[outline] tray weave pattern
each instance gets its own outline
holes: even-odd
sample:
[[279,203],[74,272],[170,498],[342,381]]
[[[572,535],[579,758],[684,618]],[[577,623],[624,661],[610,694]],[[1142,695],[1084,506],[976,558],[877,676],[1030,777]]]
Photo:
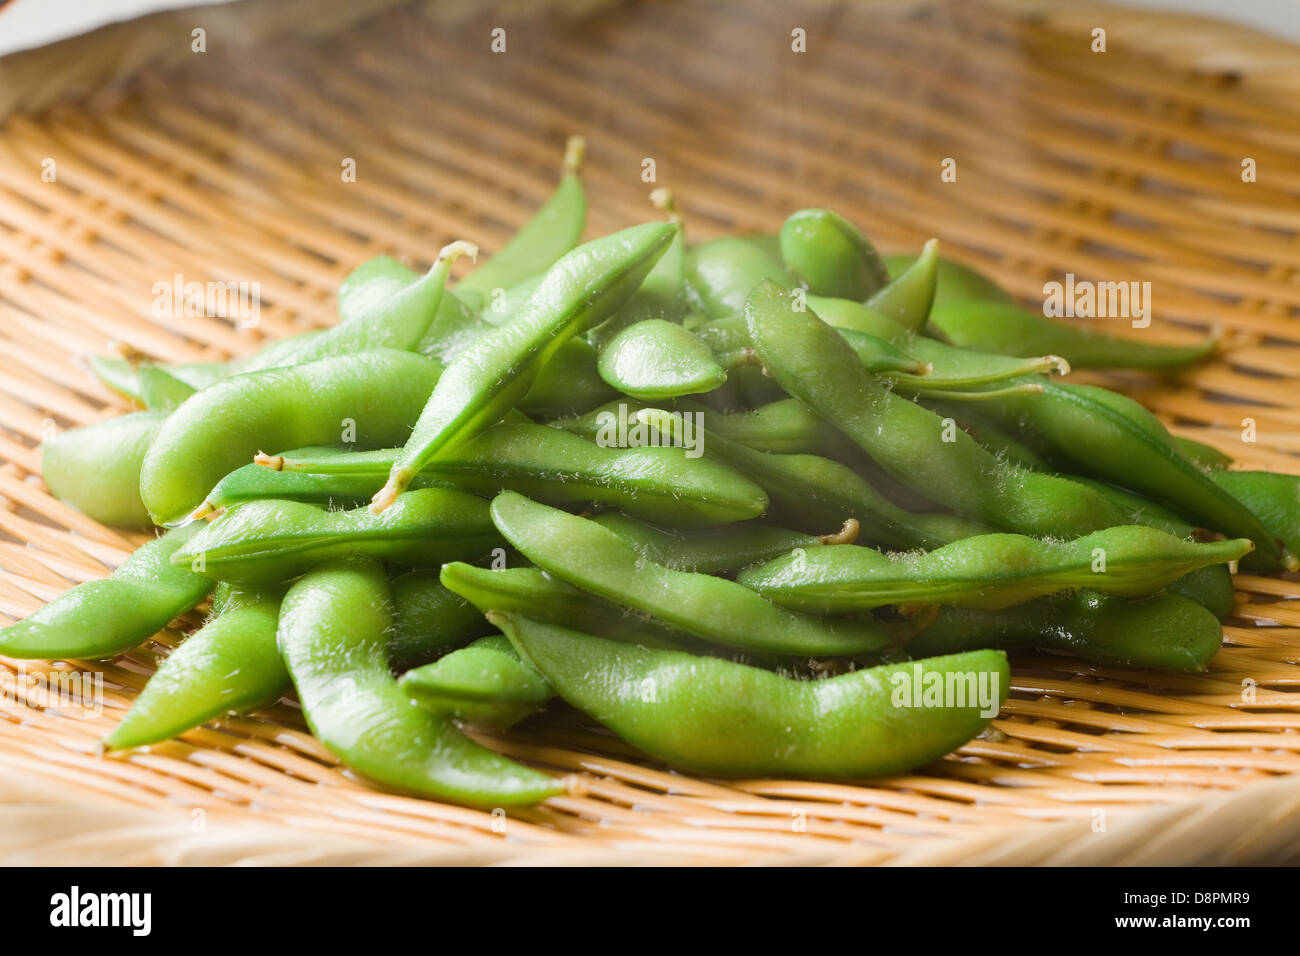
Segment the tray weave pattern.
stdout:
[[[84,357],[117,346],[169,361],[229,357],[272,337],[334,322],[333,290],[355,263],[386,252],[423,266],[452,237],[496,249],[548,194],[565,134],[588,135],[592,234],[650,218],[643,160],[682,198],[693,238],[777,226],[793,208],[828,204],[856,220],[887,250],[909,250],[938,235],[947,253],[988,271],[1030,303],[1062,275],[1152,282],[1150,341],[1191,341],[1214,326],[1226,342],[1222,357],[1175,379],[1095,376],[1142,399],[1176,431],[1223,447],[1245,467],[1300,473],[1300,282],[1295,269],[1300,216],[1300,126],[1287,102],[1240,84],[1244,54],[1229,75],[1175,68],[1116,38],[1098,55],[1078,21],[1022,20],[994,4],[779,4],[653,2],[603,10],[582,21],[536,21],[511,12],[448,27],[417,11],[396,11],[343,38],[278,42],[263,55],[230,58],[215,50],[178,70],[145,72],[115,101],[10,116],[0,128],[0,618],[21,617],[73,584],[107,575],[142,538],[102,527],[51,498],[38,475],[41,437],[125,410],[84,368]],[[124,757],[104,758],[95,745],[198,616],[179,621],[146,646],[104,664],[1,661],[0,862],[375,863],[1189,863],[1300,858],[1300,581],[1242,575],[1223,647],[1206,675],[1178,676],[1111,670],[1048,654],[1015,655],[1012,696],[989,732],[948,758],[908,776],[857,783],[698,779],[659,768],[588,722],[563,711],[484,742],[541,767],[580,774],[582,790],[507,817],[377,791],[345,773],[308,733],[292,700]],[[262,321],[250,330],[216,318],[154,316],[155,283],[184,279],[259,281]],[[40,694],[53,673],[102,672],[103,713],[69,712]],[[507,53],[490,52],[490,30],[507,29]],[[1097,8],[1118,39],[1123,13]],[[806,30],[808,53],[791,51],[792,29]],[[1242,182],[1242,158],[1255,159],[1259,181]],[[944,159],[956,159],[957,182],[940,181]],[[339,176],[346,158],[356,160],[356,182]]]

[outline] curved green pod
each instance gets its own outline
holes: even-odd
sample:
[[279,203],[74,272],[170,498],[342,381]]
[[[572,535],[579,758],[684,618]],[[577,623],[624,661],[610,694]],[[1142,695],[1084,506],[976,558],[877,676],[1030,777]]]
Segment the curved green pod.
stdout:
[[212,582],[186,567],[173,565],[171,558],[196,534],[197,526],[170,530],[160,537],[141,546],[107,578],[76,585],[27,617],[0,630],[0,654],[20,659],[105,659],[144,642],[177,617],[195,607],[212,589]]
[[586,140],[576,134],[567,140],[560,183],[552,194],[527,223],[494,256],[456,285],[456,293],[472,305],[480,305],[488,300],[494,289],[507,289],[545,271],[578,244],[585,226],[587,202],[580,175],[586,152]]
[[775,252],[751,237],[723,237],[690,247],[686,254],[685,275],[688,302],[696,310],[715,319],[739,314],[752,288],[765,279],[770,279],[785,287],[794,287],[795,281],[782,263],[779,250]]
[[866,307],[890,319],[909,332],[919,332],[924,328],[932,307],[936,293],[939,265],[938,242],[932,238],[926,243],[920,256],[869,298],[860,296],[840,296],[846,299],[865,302]]
[[[1010,678],[1005,655],[999,651],[980,651],[864,669],[822,680],[795,680],[756,667],[674,651],[646,649],[607,641],[510,613],[489,616],[565,701],[588,714],[643,751],[681,769],[723,774],[867,777],[903,772],[941,757],[980,733],[1008,695]],[[925,705],[922,689],[931,684],[950,688],[950,699]]]
[[564,782],[498,755],[466,738],[449,718],[414,705],[389,672],[386,636],[393,620],[390,586],[381,568],[373,562],[332,562],[314,569],[290,588],[283,602],[277,640],[309,726],[316,737],[347,766],[367,778],[398,790],[483,807],[502,807],[531,804],[565,791]]
[[957,346],[1014,356],[1029,356],[1049,353],[1062,356],[1075,368],[1122,368],[1156,370],[1176,370],[1205,360],[1217,349],[1217,337],[1194,346],[1174,346],[1149,343],[1109,335],[1086,328],[1067,325],[1012,305],[989,302],[960,302],[935,306],[931,311],[928,327],[931,333]]
[[1013,608],[996,611],[940,608],[938,618],[908,644],[909,653],[920,655],[950,654],[984,648],[1014,649],[1032,647],[1062,651],[1099,665],[1129,668],[1150,668],[1178,673],[1201,673],[1222,644],[1223,634],[1219,620],[1201,604],[1167,591],[1137,600],[1106,596],[1087,589],[1073,594],[1044,598]]
[[830,210],[813,208],[797,211],[787,218],[778,235],[783,263],[799,284],[816,294],[836,296],[861,301],[879,292],[890,281],[885,265],[872,245],[853,224]]
[[[644,519],[682,527],[707,527],[761,516],[768,503],[762,488],[738,472],[710,458],[698,457],[687,447],[662,446],[617,447],[615,442],[592,442],[566,431],[536,424],[501,424],[486,430],[427,465],[418,478],[447,482],[488,496],[509,488],[558,506],[591,502],[619,508]],[[325,452],[312,455],[261,459],[283,470],[347,476],[383,476],[388,474],[399,450],[383,449],[350,453]]]
[[193,567],[200,574],[242,585],[273,583],[296,577],[322,561],[345,556],[366,556],[411,567],[436,567],[448,560],[480,557],[501,543],[489,517],[487,501],[466,492],[452,489],[432,488],[407,492],[385,513],[376,515],[364,508],[347,511],[330,511],[308,504],[276,500],[256,501],[231,509],[204,527],[170,558],[173,565]]
[[140,496],[140,471],[146,452],[167,418],[166,411],[141,411],[108,419],[86,426],[65,431],[41,445],[42,476],[55,497],[103,524],[139,529],[153,525]]
[[[937,306],[955,302],[984,301],[1010,304],[1015,302],[1014,297],[981,272],[954,260],[939,256],[937,264],[936,284],[933,305]],[[892,277],[899,277],[916,262],[919,256],[911,255],[888,255],[883,258]]]
[[[1016,425],[1032,442],[1041,442],[1085,472],[1156,498],[1202,526],[1254,541],[1258,551],[1257,561],[1275,562],[1283,555],[1276,536],[1255,514],[1175,449],[1171,436],[1154,416],[1134,400],[1099,387],[1042,381],[1040,391],[1032,395],[1010,395],[981,407],[1000,420]],[[1281,557],[1290,566],[1296,566],[1294,555]]]
[[504,492],[492,501],[492,519],[509,542],[535,564],[565,582],[611,602],[648,614],[669,626],[714,643],[764,653],[815,656],[849,655],[878,650],[904,638],[904,628],[863,620],[817,618],[781,609],[748,589],[725,578],[673,570],[649,561],[614,533],[592,522],[532,501],[514,492]]
[[400,688],[422,707],[474,725],[497,728],[509,727],[543,708],[555,696],[552,688],[532,666],[521,659],[507,638],[499,634],[484,637],[429,664],[403,674],[399,681]]
[[693,647],[696,643],[688,636],[674,633],[668,628],[648,618],[569,585],[535,567],[514,567],[492,570],[460,562],[450,562],[442,566],[440,579],[444,586],[470,603],[482,614],[495,610],[524,612],[540,619],[582,627],[585,631],[609,638],[629,641],[655,647]]
[[233,376],[195,394],[171,415],[147,451],[141,468],[140,496],[156,524],[183,521],[225,475],[248,462],[263,448],[277,449],[329,444],[350,438],[363,447],[389,446],[405,441],[442,368],[427,358],[403,350],[382,350]]
[[907,606],[938,604],[995,611],[1064,590],[1084,588],[1125,597],[1146,597],[1202,566],[1234,562],[1252,550],[1249,539],[1197,543],[1148,527],[1134,525],[1113,527],[1068,541],[1047,541],[1014,534],[984,535],[963,539],[927,553],[886,554],[867,547],[843,545],[796,551],[741,573],[738,581],[780,605],[805,611],[832,614],[865,611],[892,604]]
[[616,396],[618,392],[604,380],[598,368],[598,356],[595,348],[580,338],[574,338],[565,342],[539,371],[534,382],[516,407],[528,416],[551,417],[570,415],[586,411]]
[[440,581],[440,570],[431,568],[414,570],[391,576],[394,616],[388,635],[390,669],[399,673],[428,663],[492,631],[480,612],[462,597],[446,588]]
[[850,543],[857,533],[856,522],[835,534],[813,535],[755,522],[747,522],[693,533],[662,529],[616,512],[606,512],[590,519],[612,531],[649,560],[673,569],[709,574],[726,574],[769,560],[798,548],[808,548],[833,543]]
[[[1291,555],[1300,555],[1300,476],[1258,471],[1236,471],[1222,469],[1209,471],[1210,478],[1251,512],[1284,546]],[[1254,562],[1246,561],[1247,567]]]
[[[673,226],[647,223],[577,247],[556,263],[520,313],[506,325],[492,329],[461,354],[440,377],[400,455],[395,460],[387,483],[372,501],[372,509],[382,512],[430,460],[501,419],[528,392],[539,372],[565,342],[611,315],[633,294],[677,231]],[[303,441],[282,446],[313,444]]]
[[639,399],[652,400],[709,392],[727,382],[727,371],[717,362],[709,345],[678,324],[660,319],[648,319],[628,326],[608,341],[600,352],[598,367],[601,378],[617,391]]
[[180,645],[161,664],[115,729],[103,740],[106,749],[129,749],[167,740],[229,712],[244,712],[276,701],[291,684],[278,650],[276,636],[282,589],[230,592],[219,612]]
[[802,400],[857,444],[893,478],[964,515],[998,528],[1035,536],[1077,536],[1121,523],[1121,513],[1094,491],[1056,476],[1024,471],[1001,461],[978,445],[973,438],[925,408],[895,394],[875,380],[837,332],[810,312],[793,310],[788,293],[767,282],[752,294],[745,308],[751,334],[764,365],[791,396]]

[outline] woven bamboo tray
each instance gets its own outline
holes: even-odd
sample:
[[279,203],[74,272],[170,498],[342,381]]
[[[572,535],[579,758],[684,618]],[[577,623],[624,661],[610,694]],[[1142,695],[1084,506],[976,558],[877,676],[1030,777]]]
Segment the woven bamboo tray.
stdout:
[[[111,341],[160,359],[193,360],[250,352],[264,338],[333,322],[336,284],[361,259],[392,252],[422,266],[453,236],[497,248],[549,192],[565,134],[588,135],[592,235],[648,218],[642,159],[682,197],[693,238],[775,226],[798,206],[830,204],[858,222],[887,250],[916,249],[929,236],[1034,302],[1044,281],[1064,276],[1152,281],[1155,316],[1147,340],[1190,341],[1212,325],[1224,332],[1225,355],[1174,380],[1097,378],[1140,397],[1175,430],[1225,448],[1245,467],[1300,472],[1300,287],[1295,268],[1300,216],[1300,117],[1267,81],[1279,74],[1277,46],[1260,40],[1262,85],[1252,82],[1249,35],[1237,30],[1230,75],[1177,66],[1205,23],[1166,19],[1158,37],[1124,27],[1129,13],[1072,4],[1070,19],[1023,15],[1026,4],[718,4],[653,2],[604,10],[583,21],[534,22],[508,12],[447,28],[421,12],[397,11],[341,39],[280,42],[258,55],[227,59],[216,49],[179,70],[141,74],[121,94],[7,119],[0,142],[0,613],[18,618],[73,584],[106,575],[139,540],[93,523],[51,498],[41,482],[37,446],[44,434],[125,410],[82,366]],[[1106,670],[1047,653],[1015,655],[1012,696],[989,732],[947,759],[908,776],[853,784],[779,780],[715,781],[666,772],[563,708],[486,743],[544,768],[580,774],[582,791],[506,817],[379,792],[350,776],[311,738],[292,700],[120,759],[101,756],[95,745],[197,617],[178,622],[150,644],[104,665],[104,712],[89,716],[49,708],[26,684],[13,694],[12,660],[0,723],[0,863],[376,863],[1204,863],[1300,859],[1300,581],[1242,575],[1223,650],[1200,677]],[[261,282],[261,326],[244,330],[216,318],[153,318],[153,283],[184,279]],[[1092,54],[1087,24],[1113,28],[1107,53]],[[508,53],[489,52],[492,27],[508,29]],[[806,29],[809,53],[791,52],[792,28]],[[1259,182],[1241,182],[1242,157],[1255,158]],[[26,662],[28,676],[79,666]],[[940,182],[940,162],[957,159],[957,182]],[[343,159],[356,159],[357,182],[340,180]],[[1242,419],[1254,419],[1257,441],[1242,442]],[[44,160],[55,161],[56,181],[41,180]]]

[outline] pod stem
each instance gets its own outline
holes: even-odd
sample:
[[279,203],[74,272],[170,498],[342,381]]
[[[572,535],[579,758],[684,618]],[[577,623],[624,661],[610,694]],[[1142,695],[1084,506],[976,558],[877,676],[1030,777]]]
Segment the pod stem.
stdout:
[[856,542],[860,532],[860,522],[854,518],[847,518],[840,531],[835,533],[820,536],[819,540],[822,545],[850,545]]
[[655,207],[666,214],[669,220],[680,228],[684,225],[680,209],[674,193],[666,187],[658,187],[650,192],[649,199]]
[[274,471],[281,471],[284,467],[285,459],[283,455],[268,455],[260,450],[254,457],[253,462],[258,465],[269,468]]
[[380,514],[387,510],[407,487],[415,474],[409,469],[395,469],[391,472],[387,482],[372,498],[369,509],[372,514]]
[[468,255],[472,261],[476,261],[479,250],[478,244],[465,240],[456,240],[441,248],[438,255],[437,262],[453,262],[462,255]]
[[567,138],[563,164],[563,175],[579,175],[586,158],[587,144],[585,137],[579,134],[574,134]]

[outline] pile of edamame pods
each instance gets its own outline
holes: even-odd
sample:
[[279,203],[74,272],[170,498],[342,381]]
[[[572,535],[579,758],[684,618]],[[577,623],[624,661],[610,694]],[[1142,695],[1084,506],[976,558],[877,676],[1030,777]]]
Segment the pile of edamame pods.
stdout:
[[340,286],[336,326],[283,339],[232,362],[178,365],[95,358],[94,373],[144,409],[59,435],[44,446],[44,478],[55,495],[105,524],[166,528],[105,579],[80,585],[0,633],[0,654],[23,658],[103,659],[133,647],[212,596],[210,617],[164,661],[104,744],[117,752],[156,743],[220,716],[270,704],[292,689],[315,736],[355,773],[397,790],[485,807],[531,804],[574,783],[506,758],[477,742],[474,728],[503,729],[563,700],[656,760],[691,773],[862,778],[905,771],[941,757],[983,731],[1009,690],[1006,650],[1034,646],[1108,666],[1198,672],[1215,652],[1234,599],[1230,569],[1295,570],[1300,549],[1300,485],[1294,476],[1232,470],[1216,450],[1174,437],[1136,401],[1105,389],[1061,381],[1072,366],[1179,370],[1214,350],[1122,340],[1023,311],[990,280],[940,256],[933,240],[915,257],[883,258],[851,223],[824,208],[796,211],[775,234],[688,243],[673,197],[656,190],[654,220],[581,245],[586,206],[575,136],[557,189],[528,225],[491,260],[448,289],[452,263],[476,248],[453,241],[424,275],[384,256],[359,265]]

